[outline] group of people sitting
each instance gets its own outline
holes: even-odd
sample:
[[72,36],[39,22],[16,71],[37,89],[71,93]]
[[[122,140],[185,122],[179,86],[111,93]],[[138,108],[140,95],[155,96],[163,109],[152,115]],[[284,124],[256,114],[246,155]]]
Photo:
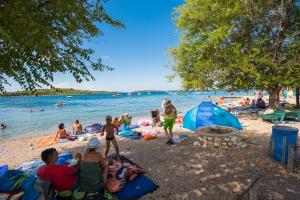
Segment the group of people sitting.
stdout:
[[[84,154],[76,153],[73,158],[77,160],[76,164],[72,167],[65,165],[55,164],[58,159],[58,153],[56,149],[52,148],[44,150],[41,154],[41,159],[47,164],[40,167],[37,173],[38,177],[43,180],[47,180],[51,182],[55,190],[60,192],[78,189],[82,192],[94,193],[97,192],[103,193],[107,177],[108,167],[111,163],[110,161],[105,159],[100,151],[98,150],[101,144],[97,137],[93,137],[89,139],[87,144],[87,148]],[[121,162],[118,145],[114,134],[118,130],[116,126],[112,124],[112,116],[106,116],[106,124],[104,125],[100,135],[102,137],[105,133],[106,142],[105,157],[107,158],[110,147],[110,142],[114,145],[119,162]],[[59,128],[58,135],[61,135],[65,132],[63,124]],[[76,123],[74,128],[76,129],[78,123]]]
[[[66,132],[64,123],[60,123],[58,126],[58,129],[56,133],[55,140],[64,139],[68,138],[67,137],[67,132]],[[83,132],[83,128],[79,121],[80,120],[75,120],[75,122],[73,124],[72,129],[73,135],[81,135]]]
[[100,142],[95,136],[88,141],[87,148],[84,154],[76,153],[73,158],[78,162],[72,167],[65,165],[59,164],[55,164],[58,159],[58,153],[55,148],[51,148],[44,150],[41,154],[41,158],[45,163],[45,165],[41,166],[38,170],[37,174],[40,179],[50,181],[52,184],[54,189],[58,192],[68,191],[78,189],[82,192],[87,192],[91,193],[96,192],[103,192],[105,185],[107,176],[108,164],[103,157],[101,153],[96,150],[100,147]]
[[266,109],[266,102],[262,99],[264,98],[259,97],[256,101],[256,99],[252,99],[252,100],[251,102],[249,98],[242,99],[244,100],[240,102],[240,105],[244,106],[248,106],[253,109]]

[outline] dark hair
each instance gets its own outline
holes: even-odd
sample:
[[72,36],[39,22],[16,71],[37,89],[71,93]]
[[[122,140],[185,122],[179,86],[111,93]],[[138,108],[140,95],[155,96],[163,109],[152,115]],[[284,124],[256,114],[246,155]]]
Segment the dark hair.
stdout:
[[49,162],[49,158],[55,151],[56,153],[56,149],[54,148],[50,148],[45,150],[41,153],[41,158],[47,165]]
[[64,123],[60,123],[58,127],[60,129],[64,129]]
[[75,120],[75,124],[76,122],[78,125],[79,121],[80,120]]
[[114,120],[118,120],[118,117],[115,117]]

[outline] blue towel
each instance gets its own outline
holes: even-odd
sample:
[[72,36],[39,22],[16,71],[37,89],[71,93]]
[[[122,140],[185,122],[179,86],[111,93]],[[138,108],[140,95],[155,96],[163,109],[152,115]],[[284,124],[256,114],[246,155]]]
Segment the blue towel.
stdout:
[[142,197],[149,193],[154,192],[158,187],[154,182],[144,175],[139,175],[137,178],[132,181],[127,182],[125,186],[122,190],[117,193],[119,200],[132,199],[137,199]]

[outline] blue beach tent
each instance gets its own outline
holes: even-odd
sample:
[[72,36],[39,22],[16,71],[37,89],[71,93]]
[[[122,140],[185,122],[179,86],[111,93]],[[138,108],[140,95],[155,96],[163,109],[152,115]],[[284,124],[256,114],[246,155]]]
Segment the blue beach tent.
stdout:
[[223,126],[230,127],[238,129],[243,129],[243,128],[238,119],[229,112],[221,108],[210,102],[202,102],[201,104],[194,108],[188,111],[184,117],[183,122],[183,128],[185,128],[194,131],[199,127],[208,126]]

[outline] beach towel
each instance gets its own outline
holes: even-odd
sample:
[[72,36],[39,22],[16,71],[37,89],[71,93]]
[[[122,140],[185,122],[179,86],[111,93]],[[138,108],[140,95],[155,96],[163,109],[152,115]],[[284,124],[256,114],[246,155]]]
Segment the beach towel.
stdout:
[[137,199],[142,197],[149,193],[153,192],[159,187],[153,181],[144,175],[142,174],[132,181],[128,181],[124,187],[123,186],[122,190],[117,193],[118,199],[120,200],[133,199]]
[[40,166],[44,165],[45,163],[40,159],[36,159],[38,160],[28,161],[30,162],[25,162],[21,164],[20,170],[29,175],[31,175],[37,177],[37,175],[36,174]]
[[107,159],[110,159],[113,163],[109,166],[108,171],[108,177],[106,185],[108,191],[112,193],[114,193],[120,191],[125,185],[127,181],[131,181],[133,180],[139,175],[144,173],[144,170],[134,163],[125,157],[121,155],[121,159],[123,166],[117,161],[117,157],[116,154],[114,154]]
[[66,133],[66,138],[71,141],[73,141],[79,138],[77,137],[79,136],[68,133],[67,135]]
[[135,135],[137,132],[129,128],[131,127],[127,125],[124,125],[122,129],[119,133],[118,136],[119,136],[132,139],[139,139],[143,137],[136,135]]
[[135,129],[141,127],[137,124],[130,124],[129,127],[129,129]]
[[174,141],[174,144],[180,144],[186,141],[189,137],[187,134],[182,133],[178,135],[174,135],[172,138],[173,143]]
[[12,193],[17,193],[21,191],[25,193],[22,195],[22,199],[25,200],[35,200],[39,198],[42,192],[38,190],[36,183],[36,179],[34,176],[26,175],[23,171],[19,170],[8,170],[0,179],[0,191],[4,193],[9,193],[14,192]]
[[48,146],[55,144],[56,144],[60,141],[56,140],[55,139],[55,135],[51,136],[42,136],[37,138],[37,140],[36,147],[39,148],[40,148]]
[[4,166],[0,166],[0,179],[8,170],[8,165],[2,165]]
[[[37,159],[32,161],[22,163],[20,169],[22,171],[26,174],[31,175],[37,177],[37,172],[40,167],[45,164],[41,159]],[[58,159],[56,163],[57,164],[61,164],[70,165],[73,159],[73,157],[71,153],[69,152],[65,152],[58,155]],[[1,172],[1,167],[0,170]]]
[[149,134],[145,134],[143,135],[144,139],[145,140],[149,140],[158,138],[157,137],[157,135]]
[[94,124],[93,124],[86,126],[84,130],[86,131],[84,132],[91,133],[96,133],[101,132],[101,131],[103,127],[104,126],[100,123],[96,123]]
[[0,146],[0,153],[4,152],[6,149],[6,148]]

